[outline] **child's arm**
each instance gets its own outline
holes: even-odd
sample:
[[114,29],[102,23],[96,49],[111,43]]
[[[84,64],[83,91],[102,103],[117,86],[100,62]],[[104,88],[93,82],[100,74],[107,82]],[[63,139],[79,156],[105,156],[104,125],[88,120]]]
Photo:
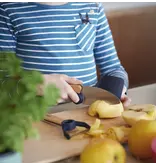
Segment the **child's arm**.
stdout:
[[101,76],[109,75],[112,76],[120,77],[124,79],[125,87],[127,90],[128,86],[128,76],[125,70],[121,64],[119,58],[118,58],[111,32],[106,16],[103,9],[102,4],[98,4],[99,9],[98,22],[96,36],[94,51],[96,63],[98,66],[99,67]]
[[11,22],[9,17],[3,7],[3,3],[0,3],[0,52],[9,51],[16,52],[16,35],[15,37],[13,26]]

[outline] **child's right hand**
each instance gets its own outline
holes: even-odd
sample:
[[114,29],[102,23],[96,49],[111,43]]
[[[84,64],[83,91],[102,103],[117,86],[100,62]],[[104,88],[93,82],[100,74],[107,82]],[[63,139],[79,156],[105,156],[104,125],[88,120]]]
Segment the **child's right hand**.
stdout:
[[[50,84],[55,84],[56,86],[60,91],[60,100],[59,98],[58,103],[61,103],[66,101],[70,99],[74,102],[77,103],[79,100],[79,98],[77,94],[72,88],[69,84],[82,84],[82,81],[79,80],[68,76],[63,74],[45,74],[47,75],[43,75],[44,79],[44,86],[46,86]],[[40,94],[42,94],[41,91]],[[42,86],[40,89],[41,90]]]

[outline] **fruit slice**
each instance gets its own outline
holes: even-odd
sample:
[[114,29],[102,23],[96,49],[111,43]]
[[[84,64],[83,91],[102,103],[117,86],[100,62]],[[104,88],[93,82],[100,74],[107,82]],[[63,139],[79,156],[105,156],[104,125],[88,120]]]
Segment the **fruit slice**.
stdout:
[[88,113],[91,116],[97,116],[98,114],[99,118],[112,118],[121,116],[121,114],[123,111],[123,106],[121,102],[118,104],[111,104],[105,101],[101,100],[97,100],[91,104],[89,108]]
[[122,114],[123,118],[128,125],[132,126],[139,120],[155,120],[156,118],[156,106],[151,104],[145,104],[141,105],[133,105],[128,107]]
[[117,141],[121,143],[127,143],[128,139],[128,136],[130,132],[131,128],[125,127],[126,126],[121,126],[117,127],[116,126],[109,128],[105,133],[105,135],[106,137]]

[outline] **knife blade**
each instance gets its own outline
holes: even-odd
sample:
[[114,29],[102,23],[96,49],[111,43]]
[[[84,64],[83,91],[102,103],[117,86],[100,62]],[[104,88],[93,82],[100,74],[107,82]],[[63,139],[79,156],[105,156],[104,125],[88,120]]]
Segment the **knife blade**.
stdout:
[[[108,76],[109,75],[105,76],[102,76],[98,83],[97,83],[95,87],[97,88],[101,88],[101,89],[106,91],[114,95],[112,96],[116,97],[119,101],[120,99],[121,98],[124,86],[124,80],[122,78],[113,76]],[[71,86],[73,89],[78,95],[78,96],[82,96],[79,98],[81,98],[80,100],[84,99],[82,100],[84,101],[80,101],[78,104],[87,102],[87,98],[91,96],[84,95],[87,94],[83,92],[83,88],[85,88],[81,85],[71,85]],[[97,96],[95,95],[94,95],[95,97]]]
[[[112,103],[117,104],[115,103],[120,103],[120,99],[117,96],[110,92],[106,90],[96,87],[85,86],[79,85],[77,85],[73,84],[75,85],[70,85],[77,94],[82,93],[84,96],[84,101],[82,103],[78,104],[76,104],[76,106],[80,106],[82,105],[87,106],[94,102],[96,100],[103,100],[110,101]],[[70,99],[68,101],[64,102],[63,102],[57,105],[63,105],[73,103]]]

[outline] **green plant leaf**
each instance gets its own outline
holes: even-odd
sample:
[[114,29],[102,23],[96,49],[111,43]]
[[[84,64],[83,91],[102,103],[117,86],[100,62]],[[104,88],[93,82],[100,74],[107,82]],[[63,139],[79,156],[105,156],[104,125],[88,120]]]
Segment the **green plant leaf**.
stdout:
[[43,77],[41,73],[36,71],[26,71],[21,68],[22,61],[18,58],[17,58],[15,54],[11,52],[0,52],[0,62],[2,63],[0,66],[0,122],[1,120],[0,127],[0,152],[4,152],[6,150],[19,151],[23,151],[23,143],[25,139],[33,138],[39,138],[38,131],[33,127],[33,123],[39,121],[43,119],[49,107],[55,105],[59,97],[59,91],[54,85],[50,85],[44,89],[44,96],[36,96],[37,91],[37,87],[39,84],[43,84]]

